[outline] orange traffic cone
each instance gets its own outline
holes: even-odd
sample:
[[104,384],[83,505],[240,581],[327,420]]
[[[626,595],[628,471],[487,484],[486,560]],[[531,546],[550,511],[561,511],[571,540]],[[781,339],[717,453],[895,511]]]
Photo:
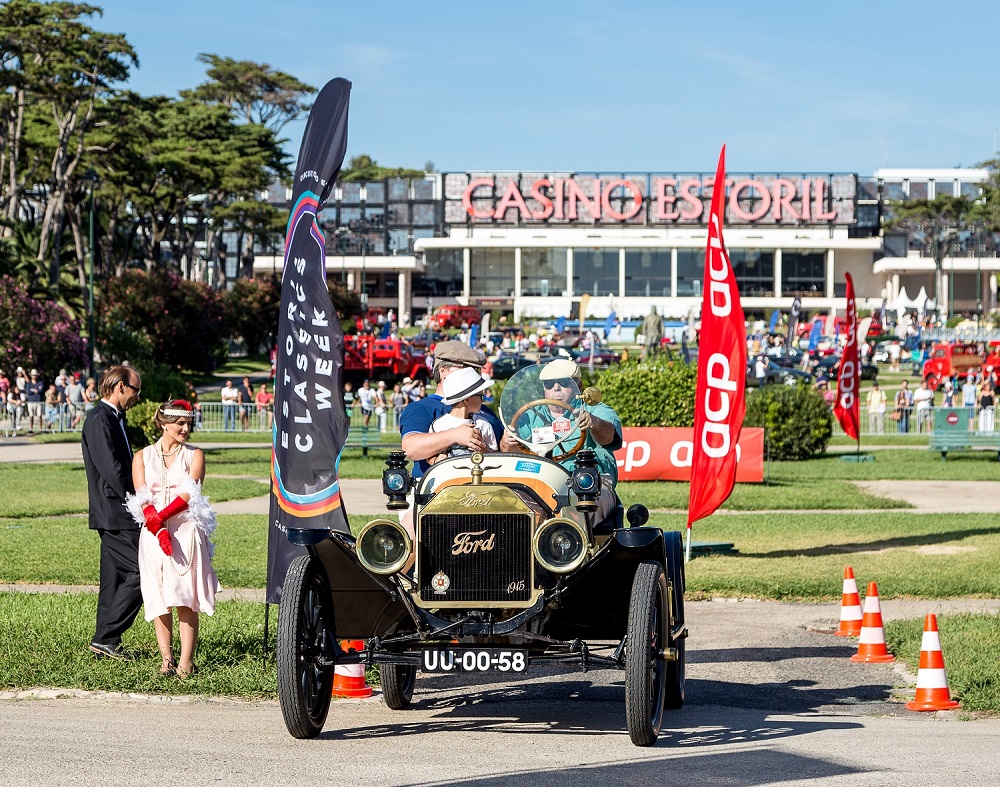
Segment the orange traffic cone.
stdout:
[[860,636],[862,624],[862,608],[852,567],[848,566],[844,570],[842,598],[839,627],[835,633],[836,636],[849,637]]
[[891,662],[895,661],[895,657],[888,653],[885,643],[883,624],[880,608],[876,583],[870,582],[867,589],[861,631],[859,637],[859,645],[858,652],[850,659],[855,662],[876,663]]
[[[374,690],[366,684],[364,664],[360,664],[336,665],[332,690],[332,696],[344,698],[367,698],[372,696]],[[341,640],[341,647],[344,652],[353,651],[359,653],[363,652],[364,644],[362,640]]]
[[907,708],[914,711],[932,711],[953,709],[959,707],[960,703],[951,699],[946,677],[936,618],[935,614],[928,614],[925,618],[917,680],[916,696],[913,701],[906,703]]

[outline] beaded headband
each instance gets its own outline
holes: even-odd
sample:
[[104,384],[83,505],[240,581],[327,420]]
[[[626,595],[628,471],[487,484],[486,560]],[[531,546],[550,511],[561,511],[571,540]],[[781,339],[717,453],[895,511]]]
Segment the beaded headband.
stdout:
[[160,406],[159,411],[161,415],[172,417],[193,417],[193,409],[189,403],[183,400],[177,399]]

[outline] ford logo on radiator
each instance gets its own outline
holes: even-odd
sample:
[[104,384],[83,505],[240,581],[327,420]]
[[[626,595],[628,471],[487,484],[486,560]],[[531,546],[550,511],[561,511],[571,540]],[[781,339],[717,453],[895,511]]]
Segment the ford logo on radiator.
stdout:
[[495,546],[495,533],[491,533],[488,538],[482,538],[485,534],[487,530],[483,530],[474,532],[462,532],[455,535],[451,551],[451,555],[473,554],[477,552],[488,552],[493,550]]

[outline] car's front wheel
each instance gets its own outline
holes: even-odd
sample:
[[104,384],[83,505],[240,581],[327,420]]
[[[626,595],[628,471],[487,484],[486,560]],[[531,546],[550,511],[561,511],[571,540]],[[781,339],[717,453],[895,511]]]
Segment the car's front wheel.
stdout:
[[302,555],[292,562],[286,574],[279,611],[276,656],[279,702],[288,731],[296,738],[314,738],[321,732],[330,707],[336,651],[333,605],[328,581],[321,565],[309,555]]
[[667,671],[660,651],[665,647],[669,637],[669,620],[667,586],[662,566],[654,562],[643,562],[638,568],[633,582],[627,629],[625,682],[627,727],[633,744],[640,746],[652,746],[658,738],[663,718]]

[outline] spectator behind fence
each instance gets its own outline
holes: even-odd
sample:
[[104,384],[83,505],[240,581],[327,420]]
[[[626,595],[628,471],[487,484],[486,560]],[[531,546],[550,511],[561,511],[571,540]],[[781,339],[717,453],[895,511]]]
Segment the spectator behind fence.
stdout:
[[221,396],[223,415],[223,431],[235,431],[236,417],[238,406],[239,394],[239,390],[233,387],[232,380],[227,380],[224,387],[221,390]]
[[268,392],[266,383],[261,383],[255,397],[257,408],[260,431],[271,430],[273,419],[273,396]]
[[915,406],[917,422],[917,432],[929,431],[931,427],[932,409],[934,402],[934,393],[930,388],[926,380],[924,380],[916,391],[913,392],[912,401]]
[[873,382],[872,387],[867,396],[867,406],[869,422],[869,432],[875,434],[884,434],[884,415],[887,409],[887,396],[881,389],[878,382]]
[[995,407],[996,403],[995,390],[991,383],[984,381],[979,397],[978,403],[979,407],[978,422],[979,432],[993,432],[995,425]]
[[25,390],[29,423],[29,434],[34,432],[35,419],[38,418],[39,428],[40,432],[43,428],[43,405],[45,394],[45,386],[36,369],[32,369],[29,374],[29,379]]
[[913,402],[912,394],[908,386],[908,381],[904,379],[899,390],[896,395],[895,400],[896,413],[898,413],[898,433],[906,433],[909,431],[909,423],[910,413]]

